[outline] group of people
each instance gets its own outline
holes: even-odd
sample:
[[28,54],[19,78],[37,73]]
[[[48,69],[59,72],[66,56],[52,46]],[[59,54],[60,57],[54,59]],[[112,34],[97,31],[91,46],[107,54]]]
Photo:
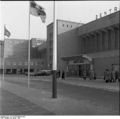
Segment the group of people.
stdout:
[[[118,80],[120,83],[120,73],[117,71],[113,71],[115,70],[109,71],[111,70],[107,69],[104,71],[104,79],[106,83],[111,82],[116,82]],[[94,70],[90,70],[88,75],[88,72],[86,72],[86,69],[83,73],[83,78],[85,81],[88,77],[90,80],[96,80],[96,74]],[[57,75],[58,77],[63,79],[64,81],[65,79],[65,71],[60,71],[60,69],[57,73]]]
[[113,71],[115,70],[110,71],[109,69],[106,69],[104,73],[104,79],[106,83],[111,82],[116,82],[118,80],[120,83],[120,75],[118,71]]

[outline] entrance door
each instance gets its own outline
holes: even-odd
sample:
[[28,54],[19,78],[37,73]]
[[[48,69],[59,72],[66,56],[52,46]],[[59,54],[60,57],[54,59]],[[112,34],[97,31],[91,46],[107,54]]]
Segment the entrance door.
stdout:
[[76,77],[77,76],[78,78],[79,74],[79,65],[69,65],[68,68],[68,76],[75,76]]
[[79,77],[83,77],[84,71],[85,71],[87,76],[89,76],[90,66],[90,64],[80,64],[79,67]]

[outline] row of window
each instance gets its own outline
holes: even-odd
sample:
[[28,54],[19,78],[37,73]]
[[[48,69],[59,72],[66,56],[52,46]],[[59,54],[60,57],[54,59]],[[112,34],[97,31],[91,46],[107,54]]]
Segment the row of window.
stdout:
[[[17,65],[21,66],[22,65],[26,65],[24,66],[28,65],[28,62],[7,62],[4,64],[9,65],[15,65],[13,66]],[[36,62],[30,62],[30,64],[31,66],[36,65],[36,66],[40,63]],[[42,63],[43,63],[43,62],[42,61]]]
[[67,24],[62,24],[63,27],[67,26],[65,27],[71,27],[72,29],[72,25],[67,25],[69,24],[65,25]]
[[9,44],[13,44],[11,45],[16,44],[23,43],[25,41],[19,41],[15,40],[15,41],[10,40],[12,41],[7,42],[9,41],[5,41]]

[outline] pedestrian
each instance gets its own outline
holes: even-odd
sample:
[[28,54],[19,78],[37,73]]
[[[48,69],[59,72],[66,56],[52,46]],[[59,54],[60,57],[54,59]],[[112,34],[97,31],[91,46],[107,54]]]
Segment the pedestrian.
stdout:
[[65,73],[66,72],[62,71],[62,79],[65,80]]
[[94,71],[94,80],[96,80],[96,73]]
[[120,72],[118,70],[116,73],[116,80],[117,78],[119,83],[120,81]]
[[116,69],[115,74],[115,83],[118,79],[119,82],[119,73]]
[[90,80],[93,80],[94,78],[94,71],[92,70],[90,70]]
[[58,73],[60,79],[61,74],[60,69],[58,72]]
[[86,80],[87,74],[86,70],[84,70],[83,75],[83,79]]
[[115,82],[115,71],[113,69],[111,72],[111,82]]
[[109,70],[110,69],[106,69],[104,73],[104,78],[106,83],[110,82],[111,78],[111,74]]

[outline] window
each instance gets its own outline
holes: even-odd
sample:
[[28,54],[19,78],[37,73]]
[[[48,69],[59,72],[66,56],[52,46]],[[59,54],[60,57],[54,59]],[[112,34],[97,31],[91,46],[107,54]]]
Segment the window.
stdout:
[[64,27],[64,23],[62,26]]
[[72,29],[72,24],[71,27]]
[[67,26],[68,28],[68,25]]

